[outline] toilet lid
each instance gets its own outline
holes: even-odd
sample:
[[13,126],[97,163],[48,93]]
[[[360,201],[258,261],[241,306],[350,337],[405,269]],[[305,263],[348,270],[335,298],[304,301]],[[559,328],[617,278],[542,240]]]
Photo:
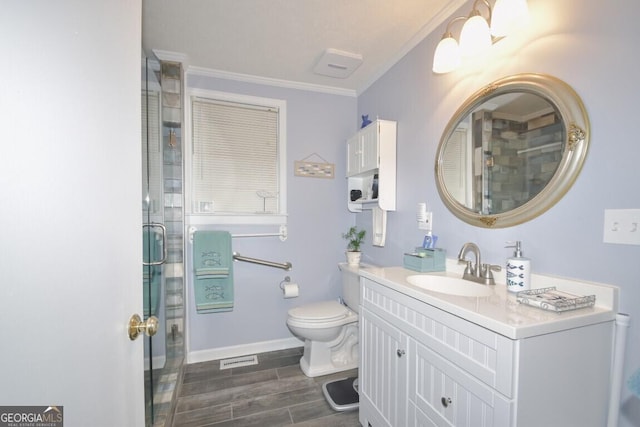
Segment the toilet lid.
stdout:
[[349,309],[336,301],[326,301],[324,302],[314,303],[294,308],[289,311],[289,316],[293,318],[310,321],[331,321],[343,318],[349,313]]

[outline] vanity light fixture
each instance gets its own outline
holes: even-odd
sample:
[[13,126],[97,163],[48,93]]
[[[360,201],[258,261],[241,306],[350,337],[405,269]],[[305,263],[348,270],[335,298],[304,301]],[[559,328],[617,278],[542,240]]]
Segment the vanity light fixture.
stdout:
[[[502,38],[514,32],[528,21],[528,9],[527,0],[496,0],[493,9],[487,0],[475,0],[472,9],[468,17],[460,16],[450,20],[442,37],[436,48],[434,55],[433,72],[439,74],[448,73],[459,67],[462,58],[469,58],[483,55],[493,44]],[[453,36],[450,29],[451,25],[459,21],[464,21],[460,36],[459,44]],[[488,10],[488,18],[484,17],[478,8],[479,4],[484,4]]]

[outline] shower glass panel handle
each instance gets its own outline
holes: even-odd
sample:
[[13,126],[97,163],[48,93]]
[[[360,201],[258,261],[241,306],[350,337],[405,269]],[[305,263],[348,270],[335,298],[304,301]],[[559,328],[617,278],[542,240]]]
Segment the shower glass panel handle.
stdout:
[[143,259],[143,266],[157,266],[166,263],[168,250],[167,249],[166,228],[163,224],[159,223],[150,223],[148,224],[143,224],[143,232],[149,233],[149,235],[154,236],[154,229],[159,229],[162,243],[161,252],[162,256],[159,260],[155,260],[151,255],[148,259]]

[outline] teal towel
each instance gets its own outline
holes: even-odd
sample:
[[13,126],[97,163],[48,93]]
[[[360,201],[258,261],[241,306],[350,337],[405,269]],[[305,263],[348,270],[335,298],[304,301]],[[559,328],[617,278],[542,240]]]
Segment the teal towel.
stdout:
[[143,296],[144,318],[145,319],[152,315],[157,316],[160,301],[161,279],[161,266],[144,266],[143,283]]
[[637,369],[629,378],[627,382],[628,387],[631,392],[637,397],[640,398],[640,369]]
[[233,276],[233,257],[231,241],[231,235],[224,231],[195,231],[193,243],[194,273],[194,293],[196,306],[198,313],[208,313],[233,310],[234,297]]
[[[143,314],[145,319],[152,315],[156,316],[158,312],[160,298],[162,266],[158,265],[154,266],[143,265]],[[143,230],[143,261],[147,263],[160,261],[162,257],[162,237],[158,232],[146,227]]]
[[162,258],[162,236],[157,232],[145,227],[143,230],[143,261],[146,263],[159,262]]

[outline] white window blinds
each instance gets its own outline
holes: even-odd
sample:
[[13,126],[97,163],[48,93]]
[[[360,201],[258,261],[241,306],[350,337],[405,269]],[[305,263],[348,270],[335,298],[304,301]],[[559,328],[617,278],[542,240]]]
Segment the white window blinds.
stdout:
[[269,107],[193,97],[191,106],[192,128],[192,200],[194,213],[232,214],[239,215],[264,215],[279,214],[279,164],[278,160],[279,134],[279,108]]

